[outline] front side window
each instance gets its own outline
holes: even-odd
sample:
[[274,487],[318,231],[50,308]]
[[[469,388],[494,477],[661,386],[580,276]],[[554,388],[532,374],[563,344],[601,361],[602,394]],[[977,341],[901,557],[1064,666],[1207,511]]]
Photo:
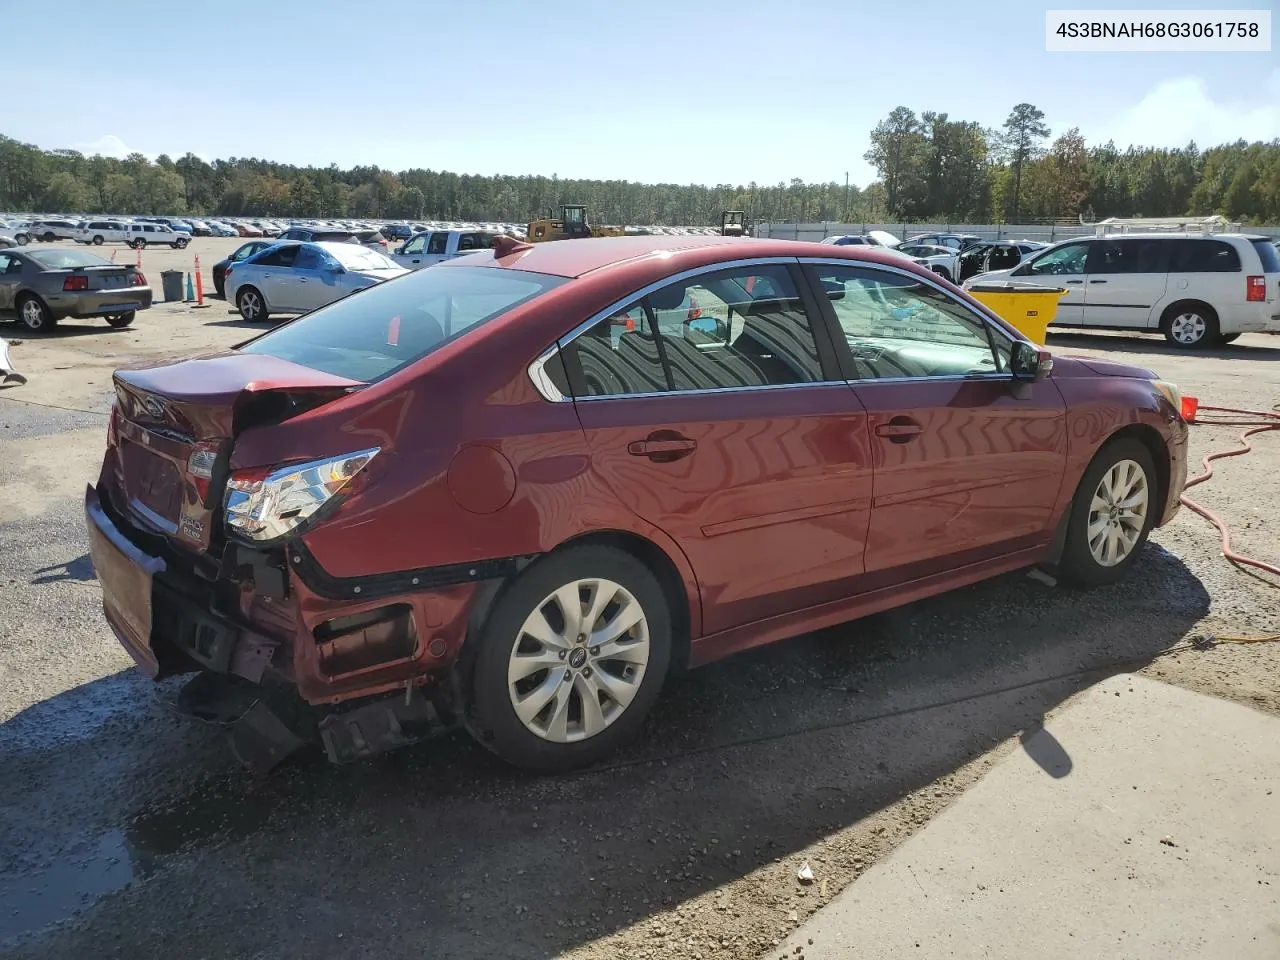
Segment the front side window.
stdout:
[[431,235],[426,252],[433,255],[446,253],[447,247],[447,243],[449,235],[445,232],[439,232]]
[[411,239],[405,246],[403,250],[404,254],[420,254],[424,252],[426,239],[426,235],[420,234]]
[[1019,275],[1035,276],[1084,275],[1089,243],[1069,243],[1047,252],[1018,270]]
[[483,267],[460,269],[442,268],[416,271],[392,282],[377,284],[280,327],[240,347],[244,352],[264,354],[365,383],[379,380],[425,356],[445,344],[568,281],[564,278],[515,270]]
[[819,287],[826,293],[852,355],[855,373],[858,379],[958,377],[1004,372],[1011,345],[1001,333],[995,349],[987,323],[976,314],[938,289],[913,276],[854,266],[814,265]]

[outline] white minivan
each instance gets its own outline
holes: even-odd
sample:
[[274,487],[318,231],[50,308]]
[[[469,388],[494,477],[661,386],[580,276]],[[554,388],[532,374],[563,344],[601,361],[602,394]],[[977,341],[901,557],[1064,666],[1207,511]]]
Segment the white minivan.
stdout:
[[129,222],[120,220],[91,220],[79,222],[73,238],[78,243],[97,245],[110,242],[129,242]]
[[1008,279],[1059,285],[1067,290],[1059,303],[1053,326],[1161,331],[1172,345],[1189,349],[1209,347],[1232,342],[1245,332],[1280,332],[1280,256],[1270,238],[1236,233],[1164,232],[1087,237],[1063,241],[1027,258],[1015,268],[978,275],[966,280],[964,286]]

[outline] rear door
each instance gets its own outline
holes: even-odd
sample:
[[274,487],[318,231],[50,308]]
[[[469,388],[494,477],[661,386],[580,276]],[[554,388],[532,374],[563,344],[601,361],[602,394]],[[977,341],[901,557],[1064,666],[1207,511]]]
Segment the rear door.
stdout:
[[1206,303],[1217,312],[1223,333],[1228,333],[1240,329],[1233,321],[1239,320],[1240,307],[1244,305],[1246,296],[1246,283],[1239,253],[1230,243],[1210,237],[1189,237],[1164,241],[1172,247],[1169,266],[1168,291],[1170,300],[1193,299]]
[[1091,244],[1086,263],[1086,300],[1084,310],[1084,324],[1090,326],[1129,328],[1150,328],[1159,325],[1158,305],[1164,300],[1169,267],[1169,254],[1173,241],[1159,238],[1121,238],[1099,238]]
[[834,363],[812,300],[806,301],[795,266],[773,260],[721,270],[695,271],[597,317],[566,349],[571,382],[595,470],[624,505],[671,537],[687,555],[699,582],[706,634],[851,595],[861,577],[872,482],[865,414]]
[[292,269],[301,248],[299,244],[289,243],[263,253],[253,261],[255,278],[254,283],[266,299],[269,308],[285,312],[291,312],[299,309],[298,302],[301,296]]
[[16,293],[22,270],[22,262],[18,257],[0,252],[0,313],[6,313],[14,309]]
[[1010,275],[1015,280],[1021,279],[1045,285],[1062,285],[1067,293],[1059,300],[1054,323],[1079,326],[1083,323],[1086,294],[1086,261],[1092,240],[1082,240],[1062,244],[1039,255],[1015,269]]
[[1015,384],[1007,366],[1013,340],[953,295],[909,272],[870,265],[815,263],[809,266],[847,343],[846,363],[855,391],[867,413],[874,474],[874,491],[866,553],[867,589],[893,585],[1043,544],[1050,539],[1052,514],[1066,466],[1065,404],[1052,381]]
[[[291,273],[292,281],[290,288],[293,302],[290,308],[302,311],[307,311],[317,308],[331,300],[333,273],[324,271],[325,256],[319,248],[307,245],[299,248]],[[330,281],[329,286],[325,282],[327,277]]]

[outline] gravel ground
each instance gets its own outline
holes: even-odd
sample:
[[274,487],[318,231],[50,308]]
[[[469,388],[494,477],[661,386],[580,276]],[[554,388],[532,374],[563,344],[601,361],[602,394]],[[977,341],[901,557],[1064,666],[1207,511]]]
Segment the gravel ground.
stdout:
[[[217,301],[204,311],[168,304],[144,313],[130,330],[69,323],[58,337],[22,338],[12,357],[31,382],[0,395],[0,771],[0,955],[15,957],[396,957],[751,958],[767,955],[797,924],[958,795],[1047,711],[1109,673],[1132,670],[1280,714],[1280,644],[1235,645],[1160,655],[1190,636],[1280,633],[1277,590],[1223,562],[1213,528],[1187,510],[1158,533],[1126,583],[1082,594],[1014,575],[735,658],[670,682],[640,746],[604,769],[565,778],[535,778],[508,770],[463,738],[447,739],[342,769],[309,757],[259,781],[233,765],[218,732],[175,718],[164,704],[177,688],[139,678],[104,626],[83,533],[78,498],[99,464],[111,368],[128,359],[234,344],[250,331]],[[1252,335],[1210,358],[1172,355],[1157,338],[1062,334],[1051,339],[1056,351],[1095,353],[1151,367],[1208,403],[1260,407],[1280,401],[1280,339]],[[1280,435],[1258,437],[1253,456],[1220,462],[1214,479],[1195,493],[1229,519],[1239,549],[1279,563]],[[144,253],[146,272],[186,265],[199,252],[204,272],[236,242],[198,239],[187,251]],[[1234,429],[1197,426],[1191,439],[1196,456],[1234,443]],[[818,880],[798,885],[796,869],[807,859]]]

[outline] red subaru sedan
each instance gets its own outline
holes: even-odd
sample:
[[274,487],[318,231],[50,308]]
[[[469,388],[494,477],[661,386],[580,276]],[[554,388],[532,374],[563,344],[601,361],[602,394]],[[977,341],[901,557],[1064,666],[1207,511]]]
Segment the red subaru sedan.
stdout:
[[406,743],[439,726],[461,725],[508,762],[547,771],[594,762],[638,732],[668,673],[1035,564],[1085,585],[1114,581],[1138,560],[1150,529],[1172,518],[1186,475],[1186,432],[1175,387],[1145,370],[1094,359],[1052,358],[965,294],[913,263],[865,248],[721,237],[633,237],[528,245],[514,240],[359,292],[222,353],[120,369],[101,477],[85,492],[88,529],[109,625],[150,676],[196,671],[206,686],[292,686],[316,711],[319,738],[335,762]]

